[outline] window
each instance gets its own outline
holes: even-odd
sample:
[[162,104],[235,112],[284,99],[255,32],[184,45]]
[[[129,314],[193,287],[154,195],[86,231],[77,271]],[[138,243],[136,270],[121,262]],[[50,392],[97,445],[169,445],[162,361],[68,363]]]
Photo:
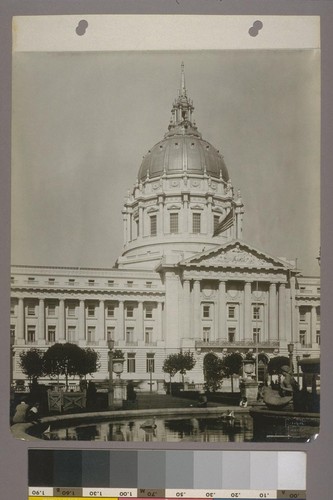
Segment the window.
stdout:
[[140,232],[139,227],[140,229],[139,223],[139,219],[138,219],[135,221],[136,225],[136,233],[138,238],[140,234]]
[[320,321],[320,307],[317,307],[316,310],[317,321]]
[[56,305],[54,304],[49,304],[48,307],[48,315],[51,316],[55,316],[56,309]]
[[253,306],[253,320],[259,320],[260,318],[260,306]]
[[126,343],[133,343],[134,341],[134,328],[132,327],[127,327],[126,330]]
[[128,353],[127,356],[127,372],[130,373],[135,373],[136,369],[136,364],[135,353]]
[[55,282],[55,278],[48,278],[48,283],[50,284],[54,284]]
[[213,223],[214,233],[217,228],[219,224],[220,216],[218,215],[214,215],[213,219]]
[[114,280],[108,280],[108,286],[112,286],[110,287],[114,286]]
[[317,287],[317,293],[320,294],[321,290],[321,288],[319,287]]
[[299,333],[299,340],[300,344],[304,346],[306,342],[306,332],[305,330],[301,330]]
[[319,346],[320,344],[320,330],[317,330],[316,333],[316,342]]
[[126,317],[129,318],[133,318],[134,316],[134,306],[130,305],[129,304],[126,308]]
[[107,306],[107,317],[114,317],[115,309],[115,305],[113,304],[111,304]]
[[145,283],[146,287],[147,288],[152,288],[152,282],[150,281],[146,281],[146,285]]
[[300,286],[300,290],[302,293],[306,291],[306,287],[304,286]]
[[148,344],[152,343],[153,329],[151,328],[146,328],[145,331],[145,343]]
[[88,313],[88,317],[94,317],[95,315],[95,305],[88,305],[87,309]]
[[228,306],[228,318],[231,319],[235,318],[235,313],[236,307],[234,306]]
[[89,326],[87,329],[87,342],[90,343],[94,343],[95,341],[95,327]]
[[209,342],[210,340],[210,333],[211,329],[208,327],[204,327],[203,330],[203,341],[205,342]]
[[15,304],[12,300],[10,306],[10,314],[13,315],[15,314]]
[[75,283],[75,279],[74,278],[70,278],[69,280],[69,284],[72,285],[76,284]]
[[29,304],[27,308],[28,317],[29,316],[34,316],[35,314],[35,305],[31,304]]
[[34,343],[36,340],[36,335],[35,326],[28,325],[27,330],[27,342],[30,343]]
[[148,319],[152,319],[153,317],[153,306],[151,304],[147,304],[145,307],[145,318]]
[[107,340],[114,340],[115,338],[115,327],[113,326],[107,326]]
[[195,233],[200,233],[201,231],[201,214],[199,213],[193,213],[192,222],[192,232]]
[[152,236],[156,236],[157,232],[157,217],[156,215],[152,215],[151,217],[150,215],[150,235]]
[[93,286],[95,284],[95,280],[93,279],[89,279],[88,282],[89,286]]
[[11,283],[14,283],[15,279],[14,276],[11,276]]
[[210,305],[203,305],[203,318],[210,318]]
[[253,328],[253,342],[258,343],[256,342],[260,342],[260,328]]
[[236,333],[236,329],[232,327],[229,327],[228,330],[228,341],[230,342],[234,342],[235,340]]
[[177,234],[179,230],[178,219],[178,213],[171,213],[170,216],[170,233]]
[[50,343],[55,343],[56,335],[56,327],[52,325],[49,325],[47,329],[47,341]]
[[154,373],[155,371],[155,363],[154,354],[152,353],[147,353],[146,358],[146,372],[149,373]]
[[73,317],[75,316],[76,308],[74,304],[68,304],[68,309],[67,307],[68,315],[68,316]]
[[68,326],[67,333],[67,338],[68,342],[75,342],[76,340],[76,327],[74,326]]
[[300,321],[304,322],[306,319],[306,314],[304,310],[300,309],[299,311],[299,315]]
[[15,338],[15,325],[10,325],[10,336],[12,340],[12,342]]
[[33,277],[28,277],[28,282],[34,282],[35,280],[35,278]]
[[131,288],[133,287],[133,281],[127,281],[127,286]]

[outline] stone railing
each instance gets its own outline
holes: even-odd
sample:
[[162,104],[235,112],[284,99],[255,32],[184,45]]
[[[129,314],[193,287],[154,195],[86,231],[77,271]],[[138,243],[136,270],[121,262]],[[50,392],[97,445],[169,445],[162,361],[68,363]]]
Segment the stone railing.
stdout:
[[236,347],[243,348],[249,348],[253,349],[258,348],[279,348],[279,341],[263,341],[255,342],[252,340],[241,340],[232,342],[227,340],[219,339],[220,340],[205,341],[201,340],[195,341],[195,348],[216,348],[220,347],[225,348],[232,348]]

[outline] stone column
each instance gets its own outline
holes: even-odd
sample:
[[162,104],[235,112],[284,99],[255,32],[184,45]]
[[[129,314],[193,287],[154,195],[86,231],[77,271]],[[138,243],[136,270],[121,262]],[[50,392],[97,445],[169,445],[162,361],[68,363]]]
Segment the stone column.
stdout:
[[157,304],[157,340],[159,341],[163,340],[163,327],[162,308],[162,304],[163,303],[159,302]]
[[44,299],[39,299],[38,321],[38,339],[41,340],[45,340],[45,308]]
[[269,288],[269,330],[268,334],[269,336],[269,340],[276,340],[277,336],[277,321],[276,300],[276,284],[274,283],[270,283]]
[[115,334],[115,340],[124,340],[125,336],[124,331],[124,302],[123,300],[119,300],[118,317],[118,327],[117,331],[118,330]]
[[139,205],[139,237],[141,237],[141,239],[144,235],[144,228],[143,213],[143,209],[142,205]]
[[310,337],[309,342],[313,344],[314,343],[316,342],[316,331],[317,317],[316,306],[312,306],[311,309],[311,326]]
[[96,340],[105,340],[105,305],[104,300],[100,300],[99,305],[99,320],[98,324],[99,328],[99,334]]
[[297,333],[296,325],[297,325],[296,319],[295,294],[295,288],[296,280],[294,276],[290,278],[290,282],[291,312],[291,336],[290,340],[291,342],[295,342],[296,341],[298,336]]
[[17,341],[23,340],[25,337],[25,324],[24,303],[24,299],[19,297],[18,302],[18,312],[17,333]]
[[278,293],[278,315],[279,319],[278,330],[278,336],[279,340],[285,340],[286,338],[286,294],[285,283],[280,283]]
[[66,339],[65,320],[65,303],[64,299],[60,299],[59,302],[59,340],[63,340]]
[[195,280],[193,284],[193,336],[195,339],[199,339],[201,334],[201,315],[200,286],[200,282],[199,280]]
[[145,338],[144,325],[144,316],[143,305],[143,301],[138,301],[138,309],[137,328],[136,327],[137,335],[137,340],[144,340]]
[[227,340],[226,316],[226,284],[224,281],[220,281],[219,284],[218,301],[219,319],[218,323],[219,325],[218,338],[220,339]]
[[79,303],[79,313],[78,324],[79,328],[78,335],[78,339],[82,339],[82,340],[86,338],[86,334],[85,330],[86,326],[85,315],[85,302],[84,300],[80,300]]
[[251,306],[251,282],[245,282],[244,287],[244,321],[243,338],[246,339],[252,339],[252,327]]
[[183,283],[183,329],[184,329],[181,336],[183,338],[189,338],[190,336],[190,282],[187,278]]

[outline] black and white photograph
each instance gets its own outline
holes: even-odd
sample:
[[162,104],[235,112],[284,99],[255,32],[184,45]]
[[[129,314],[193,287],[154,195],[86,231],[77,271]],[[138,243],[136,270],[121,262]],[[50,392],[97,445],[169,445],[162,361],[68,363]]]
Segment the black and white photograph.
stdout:
[[319,434],[320,380],[320,50],[255,50],[18,52],[13,54],[11,299],[10,312],[11,358],[11,434],[25,440],[71,440],[145,442],[308,442]]

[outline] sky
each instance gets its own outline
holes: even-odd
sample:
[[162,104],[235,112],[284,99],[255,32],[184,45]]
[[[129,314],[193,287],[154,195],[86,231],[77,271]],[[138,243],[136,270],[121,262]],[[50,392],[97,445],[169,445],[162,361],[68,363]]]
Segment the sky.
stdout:
[[143,155],[164,136],[169,122],[171,108],[180,84],[180,65],[184,60],[187,91],[195,106],[194,116],[201,135],[222,152],[235,190],[240,189],[245,207],[243,241],[273,256],[296,260],[304,275],[319,275],[318,257],[320,241],[320,52],[315,50],[261,51],[233,51],[180,52],[16,53],[13,60],[12,220],[12,264],[93,267],[112,267],[123,248],[122,208],[125,196],[135,183]]

